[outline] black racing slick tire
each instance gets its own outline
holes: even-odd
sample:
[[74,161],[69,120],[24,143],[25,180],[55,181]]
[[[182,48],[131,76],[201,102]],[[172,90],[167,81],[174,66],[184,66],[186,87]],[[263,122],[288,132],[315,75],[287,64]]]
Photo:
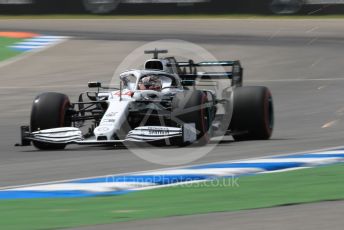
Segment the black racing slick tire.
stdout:
[[[189,90],[176,94],[172,102],[172,120],[178,124],[185,123],[195,123],[195,125],[197,136],[197,145],[204,145],[208,143],[210,138],[208,133],[211,121],[210,109],[207,105],[208,100],[207,96],[204,92],[196,90]],[[182,141],[177,144],[183,146],[193,143],[185,143]]]
[[274,125],[274,113],[272,96],[270,91],[268,88],[260,86],[247,86],[245,87],[239,87],[234,90],[234,101],[233,114],[232,119],[230,124],[230,128],[232,131],[234,140],[238,141],[251,140],[266,140],[270,138],[272,134]]
[[[52,128],[65,127],[71,126],[71,121],[67,115],[67,111],[70,106],[70,102],[69,98],[65,95],[60,93],[50,92],[46,92],[48,93],[43,93],[37,96],[34,101],[32,107],[30,124],[31,132]],[[66,145],[64,144],[55,144],[33,141],[33,145],[37,148],[43,150],[53,150],[64,149]]]

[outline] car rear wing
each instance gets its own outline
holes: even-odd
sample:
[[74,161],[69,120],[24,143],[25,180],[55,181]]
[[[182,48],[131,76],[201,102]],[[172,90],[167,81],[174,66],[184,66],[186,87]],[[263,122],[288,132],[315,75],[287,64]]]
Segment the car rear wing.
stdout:
[[[231,85],[237,87],[242,86],[243,78],[243,69],[241,65],[240,61],[207,61],[195,63],[191,60],[188,62],[177,62],[178,67],[183,69],[179,75],[181,77],[183,86],[187,86],[194,85],[196,80],[208,79],[213,80],[227,79],[231,80]],[[232,70],[228,72],[198,72],[196,67],[217,67],[215,66],[224,67],[232,67]]]

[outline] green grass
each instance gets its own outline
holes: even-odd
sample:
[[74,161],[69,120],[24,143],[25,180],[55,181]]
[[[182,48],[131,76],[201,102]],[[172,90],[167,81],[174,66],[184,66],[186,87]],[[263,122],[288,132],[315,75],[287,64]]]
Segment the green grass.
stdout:
[[13,44],[22,40],[22,39],[9,38],[1,37],[0,38],[0,61],[2,61],[13,57],[23,52],[19,51],[16,51],[8,47],[9,46]]
[[239,186],[229,186],[231,179],[223,179],[210,183],[206,183],[137,192],[124,195],[88,198],[68,199],[41,199],[0,201],[0,229],[49,229],[111,223],[116,222],[184,215],[262,208],[290,204],[295,204],[331,200],[344,199],[344,163],[335,165],[280,173],[241,177],[237,180]]
[[121,14],[117,15],[103,15],[81,14],[48,14],[46,15],[0,15],[0,20],[3,19],[7,20],[8,19],[344,19],[344,15],[271,15],[249,14],[161,14],[163,15],[155,14],[146,14],[139,15],[131,14],[125,15]]

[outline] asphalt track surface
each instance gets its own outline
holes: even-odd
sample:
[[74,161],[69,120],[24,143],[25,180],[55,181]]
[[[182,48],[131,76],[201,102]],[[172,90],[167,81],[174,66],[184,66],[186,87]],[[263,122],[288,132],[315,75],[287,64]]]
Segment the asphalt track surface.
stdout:
[[264,85],[270,88],[274,97],[275,111],[275,129],[272,139],[267,141],[233,142],[230,138],[218,145],[208,154],[194,163],[212,162],[274,155],[343,145],[344,124],[343,120],[344,110],[344,20],[265,20],[261,19],[233,20],[214,20],[34,20],[0,20],[0,30],[34,31],[46,34],[72,36],[73,38],[66,42],[10,64],[0,67],[1,110],[0,117],[0,187],[57,180],[155,169],[165,167],[145,161],[133,154],[128,150],[97,147],[70,147],[66,150],[49,152],[37,151],[32,147],[13,147],[19,137],[19,126],[29,122],[30,108],[34,96],[43,91],[57,91],[67,93],[72,99],[76,99],[78,93],[85,90],[88,81],[98,80],[108,84],[116,67],[128,53],[147,42],[162,39],[180,39],[195,43],[207,49],[218,59],[240,59],[245,68],[244,82],[249,85]]

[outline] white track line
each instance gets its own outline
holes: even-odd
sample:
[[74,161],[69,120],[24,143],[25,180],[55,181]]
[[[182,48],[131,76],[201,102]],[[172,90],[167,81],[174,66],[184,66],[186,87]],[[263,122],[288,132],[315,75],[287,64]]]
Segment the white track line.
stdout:
[[312,167],[297,167],[295,168],[290,168],[278,170],[270,171],[266,171],[258,173],[259,174],[263,174],[278,173],[283,172],[294,171],[304,169],[308,169]]
[[7,191],[35,191],[39,192],[42,191],[46,192],[53,191],[51,192],[66,191],[74,191],[97,192],[105,192],[120,191],[144,187],[157,185],[153,183],[143,182],[137,183],[139,182],[106,182],[104,183],[67,183],[55,184],[35,186],[28,187],[22,188],[18,188],[6,190]]
[[[134,172],[118,173],[119,174],[93,176],[93,177],[72,178],[63,180],[59,180],[47,182],[35,183],[27,184],[23,185],[11,186],[0,187],[0,190],[4,190],[17,188],[21,188],[31,186],[47,185],[51,184],[62,183],[67,183],[73,180],[84,180],[110,176],[110,177],[121,176],[136,174],[147,173],[151,172],[151,173],[155,172],[160,169],[157,169],[153,170],[147,170]],[[340,148],[344,148],[344,146],[335,146],[337,147],[333,147],[318,149],[305,151],[295,152],[291,152],[282,154],[274,155],[267,155],[259,157],[248,158],[242,160],[248,160],[261,159],[271,157],[275,157],[302,154],[312,153],[324,151],[329,151]],[[181,169],[185,169],[183,168],[187,167],[199,166],[207,164],[228,163],[231,163],[241,161],[239,160],[234,160],[226,162],[222,161],[204,163],[185,166],[183,166],[164,168],[164,170]]]
[[[131,174],[127,176],[146,176],[144,175],[154,176],[158,179],[159,177],[164,178],[173,175],[197,175],[211,177],[233,177],[248,174],[261,174],[268,173],[283,172],[309,168],[310,166],[323,165],[337,162],[344,159],[334,157],[332,158],[327,158],[323,159],[319,158],[314,159],[302,158],[289,158],[285,159],[281,158],[277,159],[266,159],[254,160],[240,161],[240,163],[278,163],[299,162],[306,163],[307,166],[297,167],[270,171],[259,168],[216,168],[194,169],[184,169],[160,170],[149,173]],[[154,189],[169,186],[176,186],[191,182],[194,183],[198,183],[204,181],[204,180],[191,180],[160,185],[153,182],[144,181],[130,182],[121,182],[111,181],[112,177],[109,177],[109,181],[105,182],[87,183],[79,183],[75,182],[41,185],[16,188],[5,190],[8,191],[27,191],[46,192],[73,191],[96,192],[111,192],[127,190],[133,190]],[[333,151],[335,155],[338,151]],[[205,180],[211,180],[210,178]]]
[[191,175],[212,176],[230,176],[234,175],[243,174],[256,173],[264,171],[263,169],[259,168],[255,168],[251,167],[253,168],[217,168],[197,169],[179,169],[165,170],[161,170],[153,172],[144,173],[136,174],[130,174],[133,175],[145,175],[156,176],[160,176],[181,175]]
[[283,158],[265,159],[251,160],[247,160],[235,162],[232,163],[296,163],[294,162],[299,163],[313,164],[322,163],[320,164],[336,162],[340,159],[342,159],[341,157],[337,157],[319,158],[308,158],[304,157],[306,158]]

